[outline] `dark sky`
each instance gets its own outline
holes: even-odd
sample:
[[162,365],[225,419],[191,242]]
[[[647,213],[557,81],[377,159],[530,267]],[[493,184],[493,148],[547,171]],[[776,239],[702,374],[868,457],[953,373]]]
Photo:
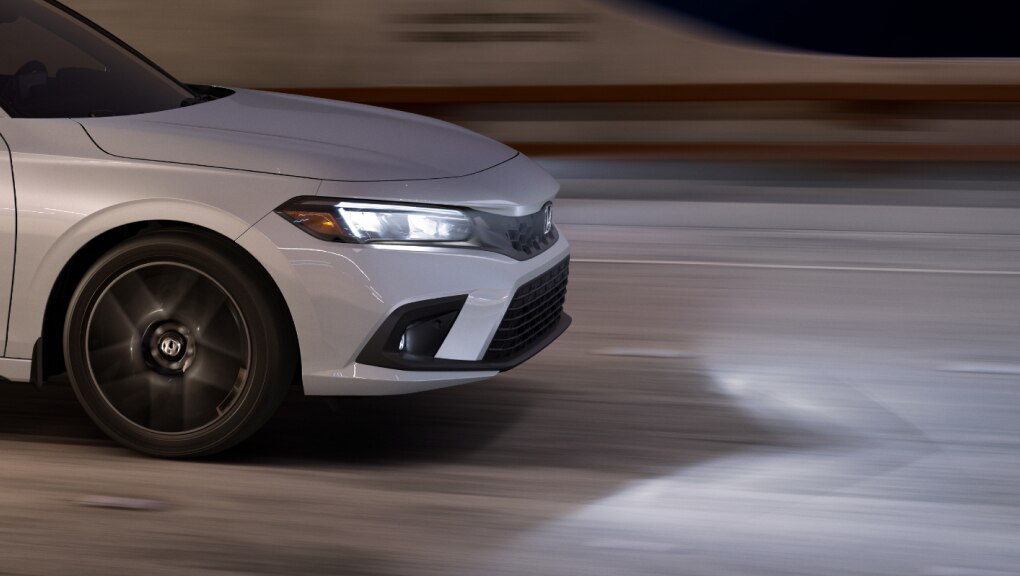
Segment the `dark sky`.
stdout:
[[668,12],[679,13],[708,23],[719,28],[760,41],[803,50],[866,56],[901,57],[1020,57],[1020,1],[899,0],[636,0],[655,5]]

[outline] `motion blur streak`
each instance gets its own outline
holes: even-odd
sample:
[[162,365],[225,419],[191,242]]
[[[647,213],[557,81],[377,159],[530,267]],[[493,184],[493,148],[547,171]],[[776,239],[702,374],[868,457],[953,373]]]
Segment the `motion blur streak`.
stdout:
[[[652,0],[436,0],[222,0],[215,2],[200,0],[66,0],[69,6],[89,16],[179,77],[195,82],[271,87],[541,85],[568,84],[840,83],[852,95],[856,83],[1002,84],[1018,77],[1020,65],[1016,59],[868,58],[801,52],[730,36],[682,13],[651,8]],[[721,4],[725,1],[690,0],[673,4]],[[961,19],[960,33],[981,36]],[[889,31],[906,44],[905,29]],[[851,12],[860,2],[837,2]],[[841,30],[866,42],[858,29]],[[760,10],[761,2],[742,2]],[[847,26],[851,23],[835,21],[828,26]]]
[[755,45],[624,0],[287,0],[67,0],[186,81],[347,94],[441,116],[547,156],[542,163],[563,183],[556,218],[574,246],[567,310],[575,318],[570,332],[526,365],[486,383],[404,397],[341,400],[330,406],[295,392],[269,426],[243,447],[213,461],[168,462],[138,457],[112,445],[89,423],[66,386],[0,386],[0,573],[17,575],[236,574],[435,576],[681,575],[686,576],[1020,576],[1020,188],[1019,59],[856,59]]
[[[837,268],[926,268],[1018,271],[1019,234],[963,233],[971,207],[959,207],[960,222],[902,222],[922,232],[874,231],[888,207],[858,203],[854,230],[817,227],[849,205],[806,204],[795,188],[774,188],[767,199],[799,217],[799,229],[736,227],[725,210],[698,211],[700,201],[687,202],[697,220],[679,226],[562,224],[575,244],[569,303],[576,326],[533,362],[487,383],[406,397],[339,401],[336,414],[319,401],[293,396],[270,426],[239,450],[211,462],[168,462],[143,459],[108,444],[83,416],[65,387],[4,387],[0,431],[5,464],[0,471],[3,570],[14,574],[121,573],[453,574],[918,575],[1017,574],[1020,485],[1020,388],[1016,387],[1020,331],[1019,278],[1012,276],[916,274]],[[589,201],[573,176],[591,176],[603,164],[552,165],[574,201]],[[644,261],[674,258],[762,265],[753,268],[601,263],[587,260]],[[158,503],[137,512],[90,505],[111,498]],[[916,174],[882,182],[884,189],[908,188]],[[874,192],[863,184],[845,193],[867,200]],[[692,184],[676,177],[677,191]],[[683,166],[659,167],[681,174]]]
[[751,268],[801,270],[820,270],[854,272],[877,272],[923,274],[985,275],[996,276],[1020,276],[1020,271],[935,269],[923,268],[895,268],[873,267],[792,265],[776,264],[763,264],[732,262],[648,260],[590,259],[573,259],[572,262],[619,265],[631,264],[648,265],[724,267],[733,268]]
[[[446,119],[510,144],[528,155],[635,156],[698,160],[927,161],[1016,161],[1020,156],[1016,117],[1020,93],[1020,58],[864,57],[801,51],[729,34],[695,17],[702,12],[726,12],[725,2],[637,0],[278,0],[248,1],[67,0],[70,6],[92,17],[186,82],[281,90],[401,108]],[[841,2],[840,12],[854,12],[855,22],[876,10],[876,3]],[[760,3],[729,0],[731,16],[746,12],[731,7],[740,4],[762,12]],[[909,29],[896,31],[898,44],[910,44]],[[970,34],[952,39],[981,38],[962,21],[960,28]],[[790,6],[809,3],[791,0],[782,10],[801,13]],[[780,18],[788,29],[800,20]],[[840,30],[851,37],[861,37],[859,30]],[[827,17],[824,26],[840,26],[840,22]],[[923,26],[923,9],[912,24]],[[813,35],[827,37],[823,28]]]

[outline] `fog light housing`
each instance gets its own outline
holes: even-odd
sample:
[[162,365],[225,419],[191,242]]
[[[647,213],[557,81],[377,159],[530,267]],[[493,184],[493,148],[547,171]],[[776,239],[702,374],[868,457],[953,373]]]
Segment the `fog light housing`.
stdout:
[[404,356],[434,358],[451,329],[459,313],[459,310],[415,322],[407,326],[402,335],[398,349]]
[[465,295],[411,303],[400,307],[387,318],[366,345],[356,360],[360,363],[381,366],[391,365],[395,361],[399,363],[428,361],[434,359],[453,326],[468,297]]

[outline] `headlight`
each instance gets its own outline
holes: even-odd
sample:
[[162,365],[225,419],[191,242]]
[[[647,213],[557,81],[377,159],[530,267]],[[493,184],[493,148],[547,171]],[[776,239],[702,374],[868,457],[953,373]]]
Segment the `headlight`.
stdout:
[[313,236],[327,240],[357,243],[384,242],[461,242],[472,238],[474,230],[471,220],[463,212],[453,209],[408,205],[377,203],[316,198],[297,198],[278,208],[276,212]]

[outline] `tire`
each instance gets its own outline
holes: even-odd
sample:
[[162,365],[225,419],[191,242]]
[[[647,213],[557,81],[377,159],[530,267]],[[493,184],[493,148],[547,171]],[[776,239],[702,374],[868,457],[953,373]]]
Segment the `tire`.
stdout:
[[226,449],[249,437],[273,415],[285,396],[295,370],[296,339],[281,297],[257,262],[229,241],[189,231],[164,231],[140,235],[119,245],[102,257],[85,275],[71,299],[64,327],[64,353],[70,379],[79,401],[96,424],[113,439],[130,448],[156,457],[203,457]]

